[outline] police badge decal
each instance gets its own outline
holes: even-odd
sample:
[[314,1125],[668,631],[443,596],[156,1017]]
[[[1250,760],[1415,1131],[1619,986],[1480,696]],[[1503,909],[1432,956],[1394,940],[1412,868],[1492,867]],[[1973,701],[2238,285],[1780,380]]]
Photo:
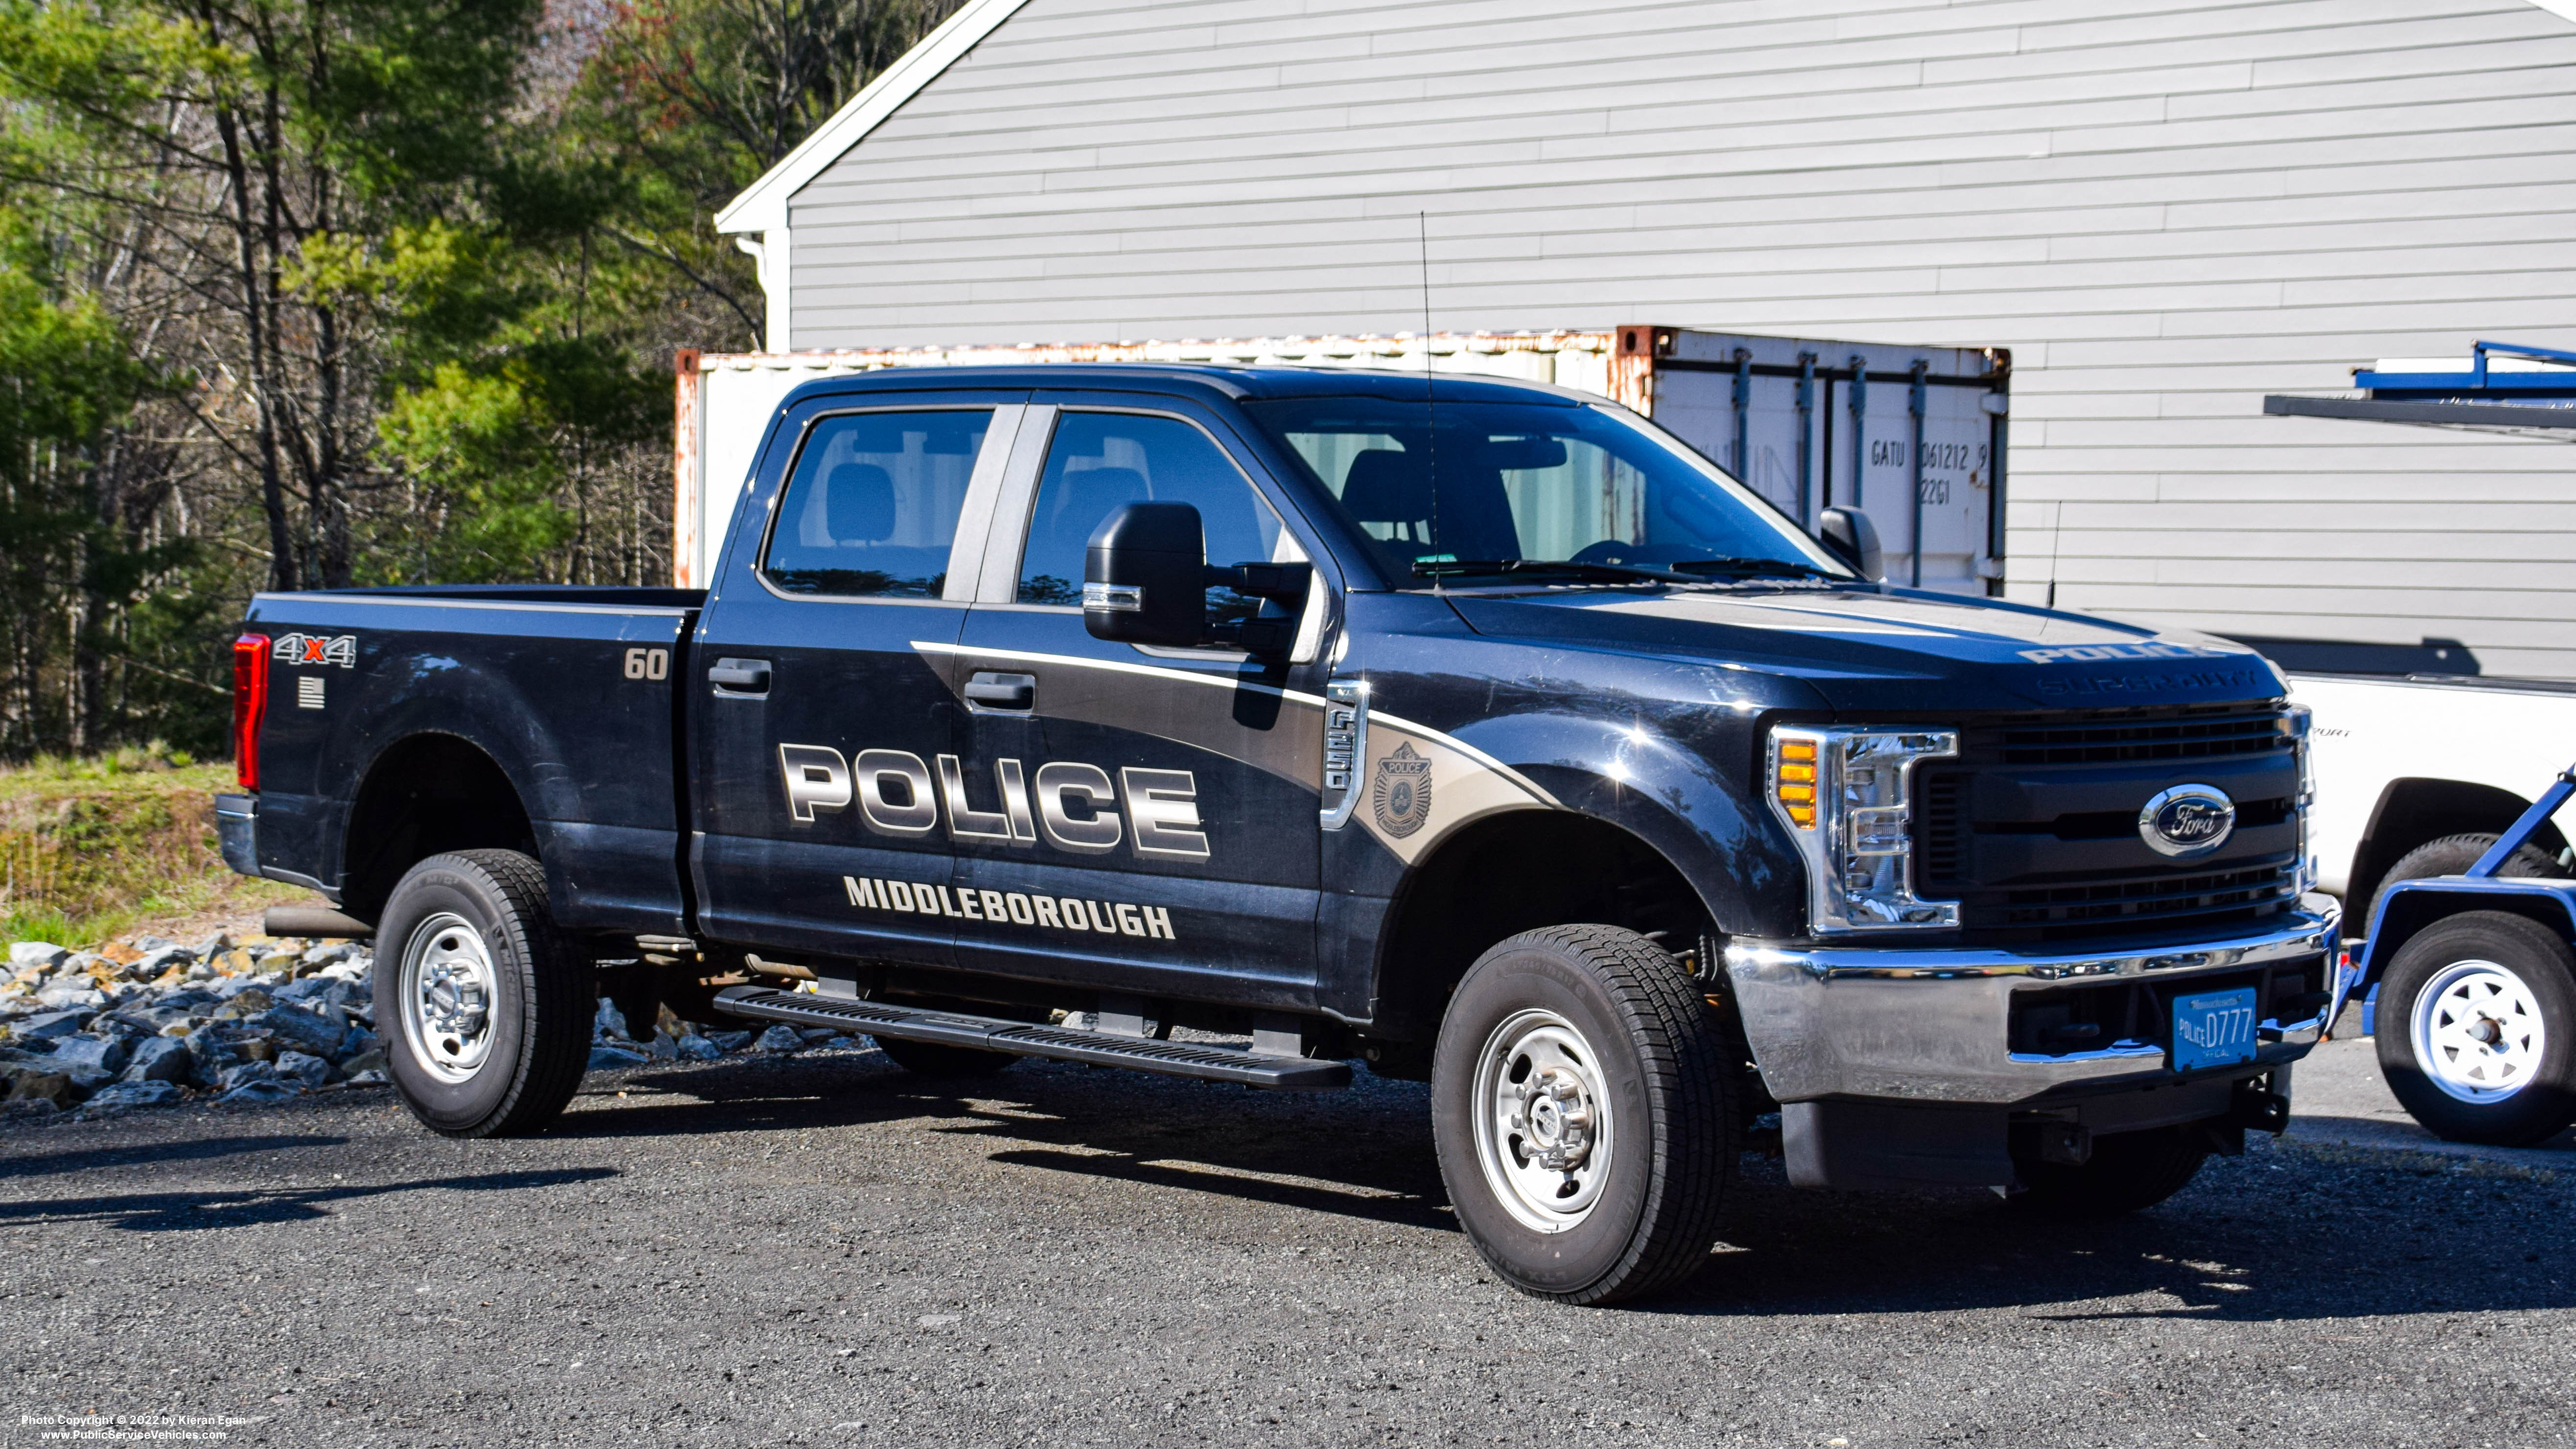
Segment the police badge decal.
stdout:
[[1372,813],[1379,828],[1390,837],[1402,838],[1416,833],[1429,819],[1432,797],[1431,761],[1417,754],[1407,741],[1377,763],[1371,794]]

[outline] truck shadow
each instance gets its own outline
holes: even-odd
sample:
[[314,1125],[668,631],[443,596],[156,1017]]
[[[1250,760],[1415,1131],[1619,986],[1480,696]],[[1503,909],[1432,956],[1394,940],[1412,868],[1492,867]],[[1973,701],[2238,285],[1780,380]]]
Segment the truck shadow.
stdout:
[[991,1160],[1025,1167],[1177,1188],[1377,1221],[1449,1229],[1451,1221],[1431,1150],[1423,1086],[1366,1077],[1351,1091],[1323,1094],[1261,1092],[1245,1087],[1032,1061],[996,1076],[942,1080],[912,1076],[872,1053],[788,1062],[732,1061],[700,1068],[640,1073],[629,1081],[654,1097],[567,1115],[553,1135],[603,1137],[855,1127],[882,1122],[937,1119],[936,1131],[989,1139]]
[[[2576,1249],[2558,1228],[2576,1206],[2576,1182],[2547,1173],[2265,1143],[2237,1159],[2215,1159],[2184,1194],[2151,1211],[2102,1223],[2057,1223],[1979,1193],[1818,1193],[1788,1188],[1779,1164],[1748,1155],[1728,1208],[1723,1241],[1694,1279],[1634,1312],[1711,1316],[1928,1313],[2016,1308],[2032,1319],[2330,1320],[2391,1313],[2576,1308]],[[1456,1230],[1435,1163],[1424,1087],[1365,1076],[1348,1093],[1287,1094],[1034,1062],[993,1077],[940,1082],[909,1076],[869,1054],[784,1064],[745,1062],[638,1076],[636,1083],[673,1094],[665,1100],[570,1116],[559,1130],[574,1135],[770,1130],[911,1121],[987,1143],[991,1162],[1447,1234]],[[1460,1241],[1460,1272],[1476,1270]]]
[[102,1229],[131,1232],[195,1231],[325,1219],[334,1204],[391,1194],[422,1191],[505,1192],[589,1182],[620,1175],[613,1167],[515,1172],[374,1184],[346,1183],[302,1189],[275,1190],[251,1188],[87,1196],[0,1203],[0,1226],[83,1223]]
[[338,1135],[266,1135],[217,1137],[194,1141],[161,1142],[146,1146],[125,1146],[0,1157],[0,1175],[16,1178],[63,1174],[119,1165],[161,1165],[182,1161],[204,1161],[230,1156],[268,1153],[299,1148],[344,1146],[348,1139]]
[[2576,1308],[2576,1253],[2550,1225],[2564,1221],[2572,1194],[2555,1182],[2410,1169],[2258,1147],[2242,1159],[2213,1159],[2192,1187],[2156,1209],[2100,1223],[2057,1222],[1980,1194],[1816,1194],[1788,1188],[1776,1164],[1751,1165],[1730,1212],[1725,1241],[1699,1276],[1646,1311],[1718,1316],[2020,1309],[2035,1321],[2166,1319],[2237,1321],[2356,1319],[2378,1314]]

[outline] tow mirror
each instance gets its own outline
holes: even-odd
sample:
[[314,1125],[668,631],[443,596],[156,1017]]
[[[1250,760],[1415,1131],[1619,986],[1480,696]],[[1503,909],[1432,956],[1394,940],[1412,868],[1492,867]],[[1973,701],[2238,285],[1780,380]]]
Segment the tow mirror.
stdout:
[[1880,581],[1884,574],[1883,553],[1877,530],[1866,514],[1857,508],[1829,507],[1821,512],[1817,532],[1818,539],[1827,549],[1871,581]]
[[[1130,503],[1113,512],[1088,541],[1082,604],[1087,631],[1096,638],[1180,648],[1212,643],[1236,645],[1255,655],[1282,655],[1291,651],[1314,571],[1304,562],[1249,562],[1226,567],[1206,566],[1201,518],[1194,506],[1179,502]],[[1215,586],[1280,605],[1279,612],[1216,627],[1206,620],[1207,590]]]
[[1199,512],[1193,505],[1171,502],[1140,502],[1123,505],[1108,516],[1088,540],[1083,587],[1083,615],[1087,631],[1094,637],[1136,644],[1185,647],[1201,644],[1206,637],[1204,536]]

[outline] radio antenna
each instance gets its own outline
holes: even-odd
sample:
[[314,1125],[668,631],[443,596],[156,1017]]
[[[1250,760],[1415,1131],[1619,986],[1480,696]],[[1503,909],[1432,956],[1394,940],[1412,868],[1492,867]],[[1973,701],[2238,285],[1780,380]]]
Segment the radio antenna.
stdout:
[[1427,237],[1427,211],[1417,211],[1423,319],[1421,336],[1424,353],[1426,421],[1426,459],[1430,498],[1430,536],[1424,543],[1435,552],[1427,556],[1433,560],[1432,582],[1435,594],[1444,592],[1438,528],[1439,491],[1437,473],[1437,421],[1431,326],[1432,322],[1431,291]]

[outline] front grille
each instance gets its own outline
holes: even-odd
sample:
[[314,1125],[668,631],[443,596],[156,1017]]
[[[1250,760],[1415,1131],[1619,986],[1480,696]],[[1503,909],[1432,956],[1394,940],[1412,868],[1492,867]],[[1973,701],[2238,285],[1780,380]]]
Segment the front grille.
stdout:
[[1963,911],[2010,928],[2059,927],[2058,935],[2080,934],[2083,927],[2095,927],[2104,933],[2163,924],[2175,917],[2252,919],[2287,902],[2292,895],[2293,863],[2286,859],[2263,865],[2181,877],[2161,872],[2079,883],[1975,893],[1963,903]]
[[1925,775],[1923,784],[1921,853],[1919,857],[1922,873],[1928,881],[1947,882],[1957,878],[1961,860],[1960,815],[1962,776],[1953,770]]
[[1963,756],[2013,764],[2087,764],[2194,761],[2289,752],[2294,744],[2284,712],[2275,705],[2097,711],[2070,715],[2009,718],[1964,731]]
[[[2246,926],[2295,903],[2295,844],[2281,829],[2292,824],[2292,736],[2282,707],[2267,703],[2004,715],[1962,723],[1960,758],[1924,767],[1916,776],[1916,877],[1926,898],[1959,901],[1961,925],[1972,937],[2003,943],[2171,934]],[[2197,766],[2213,765],[2212,779],[2272,785],[2259,799],[2238,795],[2238,837],[2214,858],[2183,862],[2155,856],[2137,838],[2137,807],[2156,786],[2129,782],[2190,780]],[[1989,773],[2003,790],[1977,788]]]

